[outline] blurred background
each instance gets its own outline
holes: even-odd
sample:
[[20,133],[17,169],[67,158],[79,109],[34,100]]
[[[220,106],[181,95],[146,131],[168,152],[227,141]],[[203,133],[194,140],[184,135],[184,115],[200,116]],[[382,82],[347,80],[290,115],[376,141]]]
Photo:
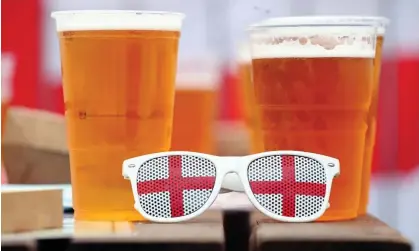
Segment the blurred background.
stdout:
[[[50,11],[61,10],[98,9],[131,9],[177,11],[186,14],[179,50],[179,76],[189,76],[198,73],[206,76],[219,89],[216,110],[216,130],[219,135],[230,135],[233,130],[232,142],[246,134],[237,129],[243,124],[244,110],[237,65],[238,49],[247,36],[245,29],[250,24],[262,19],[275,16],[337,14],[378,16],[385,16],[392,20],[386,31],[383,54],[377,141],[374,156],[371,198],[369,211],[402,232],[409,238],[419,245],[419,150],[419,33],[417,27],[419,23],[419,0],[356,0],[346,1],[322,0],[178,0],[1,0],[2,14],[1,18],[2,82],[7,81],[7,91],[2,83],[2,92],[13,93],[10,105],[39,109],[63,115],[64,108],[61,84],[60,57],[54,23],[50,16]],[[11,178],[12,182],[26,182],[21,181]],[[238,143],[237,148],[244,147]]]

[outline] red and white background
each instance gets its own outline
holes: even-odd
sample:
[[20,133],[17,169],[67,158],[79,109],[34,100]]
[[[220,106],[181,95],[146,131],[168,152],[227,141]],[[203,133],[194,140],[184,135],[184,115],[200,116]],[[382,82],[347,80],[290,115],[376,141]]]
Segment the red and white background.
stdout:
[[182,35],[179,56],[180,63],[198,59],[203,60],[216,56],[223,62],[224,67],[219,69],[224,75],[223,95],[221,116],[222,120],[234,120],[240,118],[239,101],[233,98],[237,94],[234,87],[236,76],[231,66],[236,54],[235,47],[247,37],[244,29],[248,24],[270,16],[324,14],[382,15],[391,19],[391,24],[386,31],[382,69],[377,145],[374,161],[370,211],[394,227],[399,229],[419,246],[419,182],[419,33],[416,28],[419,23],[419,0],[355,0],[345,1],[323,0],[228,0],[183,1],[179,0],[87,0],[1,0],[2,53],[8,53],[15,60],[12,78],[14,98],[11,104],[15,105],[38,108],[63,113],[59,50],[53,22],[48,15],[52,10],[82,9],[145,9],[181,11],[187,14]]

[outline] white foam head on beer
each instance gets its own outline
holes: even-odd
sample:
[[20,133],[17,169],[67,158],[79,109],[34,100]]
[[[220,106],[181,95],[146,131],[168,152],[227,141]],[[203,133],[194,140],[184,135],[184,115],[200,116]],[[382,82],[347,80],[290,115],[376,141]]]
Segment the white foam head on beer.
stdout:
[[286,26],[282,27],[256,27],[250,31],[252,59],[263,58],[307,58],[330,57],[359,58],[374,58],[375,54],[375,45],[377,28],[372,26]]
[[163,12],[140,11],[108,10],[82,10],[78,11],[61,11],[53,12],[50,16],[56,20],[56,28],[58,32],[67,31],[105,30],[153,30],[176,31],[180,31],[184,17],[184,14],[179,13]]

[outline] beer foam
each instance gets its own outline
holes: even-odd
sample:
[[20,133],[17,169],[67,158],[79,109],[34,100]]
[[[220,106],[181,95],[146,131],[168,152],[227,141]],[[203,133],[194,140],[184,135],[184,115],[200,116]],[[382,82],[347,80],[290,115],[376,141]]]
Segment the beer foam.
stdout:
[[219,74],[211,73],[207,72],[209,73],[195,72],[197,73],[178,73],[176,79],[176,90],[214,90],[218,89],[220,78]]
[[61,11],[53,12],[50,16],[56,20],[56,28],[58,32],[65,31],[105,30],[157,30],[180,31],[184,17],[184,14],[179,13],[163,12],[141,11],[109,10],[82,10],[80,11]]
[[375,56],[375,43],[376,39],[375,34],[376,28],[369,26],[300,26],[294,27],[290,26],[278,27],[273,27],[263,26],[257,27],[250,31],[252,58],[277,58],[330,57],[372,58]]

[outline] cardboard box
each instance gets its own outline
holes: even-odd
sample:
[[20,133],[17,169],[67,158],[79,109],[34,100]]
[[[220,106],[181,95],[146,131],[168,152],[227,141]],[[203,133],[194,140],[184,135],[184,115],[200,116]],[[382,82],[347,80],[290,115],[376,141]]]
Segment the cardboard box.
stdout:
[[10,183],[25,184],[55,184],[70,183],[70,174],[65,122],[65,118],[61,115],[38,110],[16,107],[11,107],[8,111],[4,134],[2,138],[2,159],[5,165]]

